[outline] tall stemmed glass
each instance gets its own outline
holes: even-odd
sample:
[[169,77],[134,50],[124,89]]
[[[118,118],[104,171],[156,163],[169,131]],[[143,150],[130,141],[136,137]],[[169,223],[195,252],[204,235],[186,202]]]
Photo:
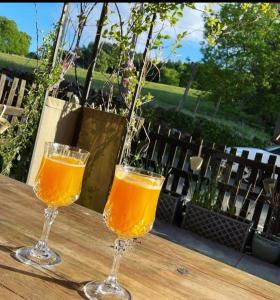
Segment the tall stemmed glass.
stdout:
[[88,298],[93,300],[106,299],[110,297],[122,299],[132,299],[129,291],[119,285],[117,281],[117,273],[120,263],[120,259],[131,239],[141,237],[151,230],[154,222],[159,195],[164,181],[164,176],[144,170],[128,166],[116,165],[115,175],[110,195],[106,204],[103,215],[108,228],[117,234],[117,238],[115,242],[115,254],[111,274],[102,282],[90,282],[85,285],[83,289],[85,294]]
[[45,145],[44,155],[37,175],[35,180],[34,191],[37,197],[47,205],[45,212],[45,222],[40,240],[32,247],[25,247],[17,249],[15,255],[18,260],[26,264],[44,267],[48,267],[56,265],[62,261],[59,255],[48,247],[48,238],[52,224],[58,213],[57,208],[61,206],[68,206],[78,199],[81,191],[83,175],[87,161],[90,153],[84,150],[56,143],[47,142]]

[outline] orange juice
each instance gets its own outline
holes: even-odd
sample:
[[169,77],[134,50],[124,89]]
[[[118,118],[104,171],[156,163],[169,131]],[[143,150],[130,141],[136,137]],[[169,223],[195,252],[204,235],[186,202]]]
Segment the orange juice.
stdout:
[[121,238],[127,239],[139,237],[144,235],[151,230],[155,217],[156,209],[162,183],[162,179],[147,176],[135,173],[131,173],[123,171],[117,168],[111,192],[105,207],[104,215],[107,226]]
[[53,155],[49,157],[45,156],[42,160],[42,162],[35,181],[35,185],[34,189],[36,194],[38,198],[44,202],[49,206],[56,207],[69,205],[78,199],[81,190],[82,180],[84,172],[85,166],[80,160],[70,157],[63,156],[59,155]]

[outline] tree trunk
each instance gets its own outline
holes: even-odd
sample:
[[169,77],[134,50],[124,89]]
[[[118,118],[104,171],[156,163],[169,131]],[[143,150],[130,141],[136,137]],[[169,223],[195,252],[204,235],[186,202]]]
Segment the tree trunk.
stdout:
[[183,105],[187,98],[190,88],[194,79],[197,69],[198,64],[196,63],[192,63],[192,70],[191,75],[185,90],[183,96],[179,102],[175,110],[177,112],[179,112],[182,108]]
[[216,103],[214,112],[214,116],[216,116],[217,112],[218,113],[221,101],[221,97],[219,97],[218,101]]
[[[68,3],[64,3],[61,14],[59,24],[59,26],[57,30],[56,39],[53,46],[51,59],[53,60],[50,62],[49,69],[50,73],[51,73],[55,66],[57,61],[60,45],[61,47],[61,39],[62,39],[65,26],[65,22],[69,9],[70,3],[66,2]],[[39,132],[41,127],[42,127],[42,121],[46,113],[46,102],[48,98],[49,94],[49,89],[48,87],[45,93],[44,103],[42,109],[36,137],[33,149],[33,151],[29,168],[30,171],[35,161],[35,156],[34,158],[35,153],[34,148],[35,150],[37,146],[39,141],[38,132]],[[28,176],[27,181],[29,181],[29,173]]]
[[196,114],[198,110],[201,100],[201,96],[200,94],[197,98],[195,108],[193,112],[195,113],[193,114]]
[[83,106],[87,100],[88,98],[91,86],[93,74],[95,67],[97,59],[101,35],[105,19],[107,15],[107,10],[108,4],[106,1],[103,5],[102,9],[98,23],[97,31],[95,37],[95,41],[93,45],[92,50],[91,62],[88,69],[86,78],[84,86],[83,94],[81,104]]
[[274,133],[272,138],[272,142],[274,142],[276,144],[280,144],[280,114],[279,112],[275,126]]

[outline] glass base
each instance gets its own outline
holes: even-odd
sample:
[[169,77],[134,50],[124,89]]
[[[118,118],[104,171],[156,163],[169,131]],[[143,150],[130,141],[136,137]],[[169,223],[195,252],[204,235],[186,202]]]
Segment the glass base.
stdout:
[[15,255],[16,259],[17,259],[21,262],[26,264],[29,265],[46,268],[54,266],[60,263],[61,259],[59,255],[55,252],[49,249],[45,250],[40,250],[36,249],[33,247],[24,247],[16,250]]
[[108,300],[112,299],[132,300],[131,295],[128,290],[127,290],[123,288],[117,283],[112,285],[113,284],[106,284],[106,280],[105,282],[90,282],[86,284],[83,288],[83,290],[87,298],[91,300]]

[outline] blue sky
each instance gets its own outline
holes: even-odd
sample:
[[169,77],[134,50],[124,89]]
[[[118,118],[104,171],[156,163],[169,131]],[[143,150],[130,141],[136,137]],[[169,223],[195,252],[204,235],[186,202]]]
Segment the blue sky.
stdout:
[[[203,24],[201,15],[197,12],[186,10],[184,16],[184,20],[180,21],[178,25],[177,32],[186,28],[190,29],[191,33],[186,40],[182,42],[183,47],[177,50],[175,55],[170,56],[170,49],[168,46],[170,42],[164,46],[166,46],[161,54],[161,58],[165,59],[169,57],[173,60],[177,60],[179,59],[183,61],[188,57],[193,61],[199,61],[202,57],[200,50],[200,43],[202,40],[202,32]],[[34,3],[1,3],[0,4],[0,16],[4,16],[17,22],[19,30],[26,32],[32,37],[30,51],[36,51],[36,44],[35,7]],[[37,3],[37,14],[38,26],[40,31],[39,38],[39,47],[42,41],[42,37],[49,32],[53,23],[55,23],[59,18],[63,3],[54,2],[52,3]],[[94,14],[96,18],[92,17],[89,25],[86,29],[82,43],[87,44],[93,39],[95,31],[95,23],[96,19],[99,15],[99,8],[98,7]],[[73,3],[71,5],[71,14],[74,20],[77,10],[77,4]],[[125,17],[129,12],[129,8],[127,3],[122,3],[122,7]],[[138,49],[141,51],[141,44]],[[167,32],[170,28],[166,28]]]

